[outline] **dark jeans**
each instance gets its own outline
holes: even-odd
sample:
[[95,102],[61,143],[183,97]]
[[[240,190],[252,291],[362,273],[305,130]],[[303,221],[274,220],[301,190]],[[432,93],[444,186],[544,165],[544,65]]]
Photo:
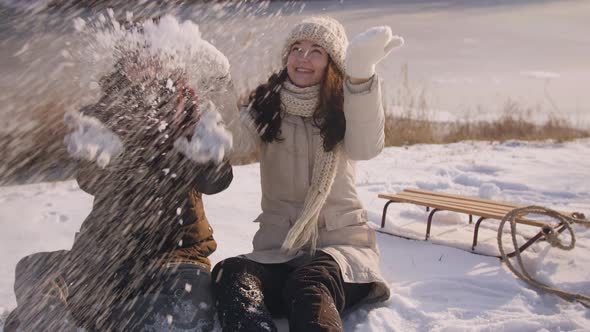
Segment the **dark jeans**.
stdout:
[[67,268],[68,250],[29,255],[17,263],[15,281],[15,293],[18,307],[11,313],[5,327],[6,332],[14,331],[17,327],[23,331],[75,331],[78,326],[90,331],[144,331],[148,326],[160,331],[169,328],[188,329],[198,327],[203,331],[209,331],[213,329],[214,311],[211,290],[211,278],[208,270],[195,264],[183,263],[160,269],[157,273],[147,274],[143,280],[129,280],[129,284],[135,284],[135,290],[121,301],[104,303],[101,299],[116,298],[118,294],[110,296],[107,289],[98,289],[96,295],[83,289],[94,278],[106,278],[97,271],[95,275],[87,276],[88,282],[72,279]]
[[289,263],[277,264],[262,264],[240,257],[229,258],[217,264],[212,272],[213,286],[219,320],[224,331],[278,331],[272,318],[286,315],[289,321],[290,332],[299,331],[313,332],[318,331],[342,331],[342,323],[340,314],[367,296],[373,284],[359,284],[345,283],[342,278],[340,268],[331,256],[320,252],[306,262],[297,266]]
[[195,264],[181,263],[160,271],[151,282],[145,282],[145,286],[132,298],[116,304],[111,310],[109,331],[175,331],[194,330],[202,332],[212,331],[214,327],[214,308],[211,287],[211,273],[204,268]]

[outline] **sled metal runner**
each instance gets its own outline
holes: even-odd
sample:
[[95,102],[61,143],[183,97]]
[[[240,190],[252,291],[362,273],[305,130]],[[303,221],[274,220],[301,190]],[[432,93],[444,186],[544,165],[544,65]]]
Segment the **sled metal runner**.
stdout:
[[[388,200],[385,204],[382,215],[381,228],[385,227],[387,212],[388,208],[391,203],[406,203],[424,206],[429,213],[426,227],[425,240],[429,240],[434,215],[439,211],[450,211],[469,215],[469,224],[473,224],[473,216],[479,217],[475,224],[471,249],[473,253],[477,244],[480,225],[485,220],[494,219],[499,221],[509,212],[521,206],[508,203],[445,193],[411,188],[407,188],[400,192],[395,194],[379,194],[378,197]],[[539,232],[519,247],[518,251],[522,252],[536,242],[544,238],[544,234],[554,231],[561,233],[565,230],[565,226],[560,223],[559,224],[525,218],[517,218],[516,223],[540,228]],[[508,257],[513,257],[517,251],[508,254]],[[383,232],[387,234],[394,235],[394,234]]]

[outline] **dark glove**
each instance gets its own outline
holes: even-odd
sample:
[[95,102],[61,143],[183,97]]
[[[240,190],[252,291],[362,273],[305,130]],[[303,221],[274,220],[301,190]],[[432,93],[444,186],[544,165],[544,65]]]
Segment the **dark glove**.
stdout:
[[194,185],[195,183],[195,189],[200,192],[208,195],[212,195],[220,192],[228,188],[233,179],[232,167],[228,161],[224,161],[220,164],[207,163],[195,169],[199,169],[195,175]]

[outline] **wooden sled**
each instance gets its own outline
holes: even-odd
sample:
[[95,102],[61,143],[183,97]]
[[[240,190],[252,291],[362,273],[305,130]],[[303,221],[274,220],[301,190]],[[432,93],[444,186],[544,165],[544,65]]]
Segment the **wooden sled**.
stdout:
[[[408,203],[426,207],[426,212],[429,212],[425,236],[425,240],[429,240],[433,218],[436,212],[441,211],[450,211],[465,214],[469,216],[469,224],[473,223],[473,216],[479,217],[475,225],[471,250],[474,251],[477,244],[479,228],[481,224],[484,220],[494,219],[500,221],[508,213],[514,209],[522,207],[517,205],[490,200],[418,189],[409,188],[395,194],[381,194],[377,197],[388,200],[383,209],[381,228],[385,227],[386,218],[388,206],[392,203]],[[553,223],[537,220],[521,218],[516,218],[516,223],[540,228],[539,232],[518,248],[520,252],[525,250],[540,239],[544,238],[544,234],[552,232],[562,232],[567,228],[561,223]],[[560,212],[562,214],[579,218],[581,214]],[[514,257],[516,250],[506,255],[509,257]],[[385,234],[396,235],[390,233],[384,232]]]

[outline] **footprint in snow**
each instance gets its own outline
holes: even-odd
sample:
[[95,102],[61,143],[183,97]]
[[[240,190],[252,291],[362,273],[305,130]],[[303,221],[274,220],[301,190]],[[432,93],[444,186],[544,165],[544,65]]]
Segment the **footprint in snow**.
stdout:
[[499,172],[503,170],[502,169],[498,167],[486,165],[474,164],[475,165],[462,166],[458,166],[458,169],[465,172],[478,173],[490,175],[495,175]]

